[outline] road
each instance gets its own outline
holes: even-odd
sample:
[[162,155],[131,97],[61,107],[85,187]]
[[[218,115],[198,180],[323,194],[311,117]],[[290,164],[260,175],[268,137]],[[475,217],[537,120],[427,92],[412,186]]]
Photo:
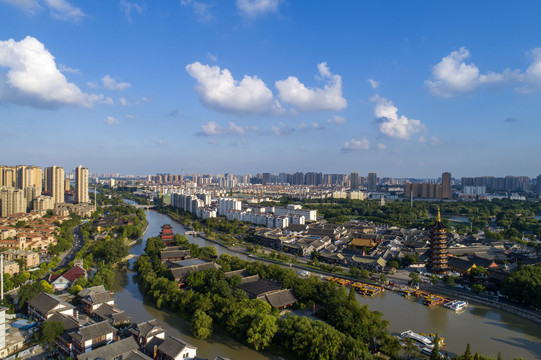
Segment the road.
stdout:
[[60,254],[61,261],[53,271],[55,271],[68,265],[70,261],[72,261],[75,255],[84,245],[84,238],[80,231],[80,227],[83,225],[79,225],[72,228],[72,232],[74,239],[73,247],[66,253]]

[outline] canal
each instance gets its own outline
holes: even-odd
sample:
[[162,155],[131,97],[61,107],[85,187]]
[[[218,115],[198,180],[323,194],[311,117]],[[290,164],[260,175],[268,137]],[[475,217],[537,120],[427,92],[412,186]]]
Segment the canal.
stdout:
[[[385,292],[373,297],[357,296],[360,303],[369,305],[371,310],[381,311],[389,322],[389,330],[394,334],[410,329],[414,331],[428,333],[437,332],[444,337],[447,344],[443,350],[456,354],[463,353],[468,342],[472,345],[472,351],[495,357],[500,351],[505,359],[512,359],[520,357],[527,359],[541,359],[541,325],[503,311],[473,304],[463,312],[457,314],[442,307],[427,308],[419,301],[406,299],[394,292]],[[114,288],[116,304],[130,316],[134,322],[142,322],[156,318],[164,327],[169,334],[181,337],[198,347],[198,356],[211,359],[218,355],[237,360],[280,359],[280,357],[255,351],[240,343],[222,334],[214,335],[208,340],[199,340],[191,337],[189,322],[177,314],[167,311],[156,309],[151,302],[143,297],[134,278],[135,273],[129,270],[117,271]],[[146,238],[158,235],[163,224],[171,224],[175,233],[183,233],[187,230],[168,216],[149,209],[146,213],[149,227],[142,241],[132,247],[129,253],[138,255],[143,254]],[[252,260],[247,256],[229,251],[225,248],[198,237],[188,236],[189,241],[202,246],[215,246],[219,254],[227,253],[245,260]]]

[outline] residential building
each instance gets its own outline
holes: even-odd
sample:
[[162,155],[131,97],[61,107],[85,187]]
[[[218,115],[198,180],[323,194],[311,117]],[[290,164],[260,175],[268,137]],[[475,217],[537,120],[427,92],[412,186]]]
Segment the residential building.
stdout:
[[55,295],[46,293],[45,292],[41,292],[28,302],[28,315],[38,321],[42,322],[50,318],[53,314],[57,313],[70,316],[74,316],[74,306],[63,300],[59,297]]
[[0,217],[7,217],[14,214],[19,213],[26,213],[27,208],[26,203],[26,199],[24,195],[24,191],[22,190],[11,187],[2,187],[0,190]]
[[64,168],[57,166],[53,166],[45,169],[45,189],[51,196],[54,200],[55,204],[64,202],[64,192],[65,188],[64,175]]
[[67,334],[71,338],[70,342],[73,346],[71,356],[86,353],[110,343],[113,342],[116,336],[116,329],[110,325],[110,323],[106,321],[92,324],[80,328],[76,331]]
[[84,167],[80,165],[76,168],[75,173],[75,177],[76,203],[89,203],[88,180],[88,168]]
[[359,176],[357,172],[354,172],[350,174],[350,189],[353,190],[358,190],[359,188]]
[[11,276],[13,276],[19,273],[20,269],[19,270],[19,265],[17,262],[13,261],[4,261],[3,264],[3,272],[4,274],[8,274]]
[[139,346],[143,347],[147,344],[154,338],[165,339],[165,330],[159,325],[155,319],[149,321],[137,324],[130,327],[129,331]]
[[190,360],[196,358],[197,349],[198,348],[178,338],[172,336],[168,336],[163,339],[155,337],[148,343],[146,345],[144,349],[145,353],[157,360]]
[[445,171],[442,175],[442,196],[440,196],[444,199],[450,199],[452,198],[451,187],[451,173]]
[[81,303],[81,307],[88,315],[94,311],[103,304],[114,305],[114,299],[106,288],[102,285],[92,287],[83,289],[77,295]]
[[83,268],[79,266],[75,266],[63,274],[51,274],[48,280],[52,287],[53,291],[63,291],[67,289],[78,279],[82,277],[86,278],[87,274]]
[[370,172],[368,175],[367,186],[367,190],[370,191],[376,191],[377,189],[377,174],[374,172]]
[[152,360],[152,358],[139,351],[139,346],[132,337],[129,337],[112,343],[86,353],[77,355],[77,360]]

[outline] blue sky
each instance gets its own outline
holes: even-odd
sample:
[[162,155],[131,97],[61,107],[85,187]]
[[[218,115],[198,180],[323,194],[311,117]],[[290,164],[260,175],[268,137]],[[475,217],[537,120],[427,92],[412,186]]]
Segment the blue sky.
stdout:
[[406,177],[436,177],[449,170],[454,177],[490,175],[538,175],[541,171],[541,3],[534,1],[412,1],[172,0],[155,1],[99,0],[0,0],[0,164],[61,165],[69,169],[83,163],[93,172],[118,172],[126,174],[179,173],[237,173],[319,171],[326,173],[377,172],[379,176]]

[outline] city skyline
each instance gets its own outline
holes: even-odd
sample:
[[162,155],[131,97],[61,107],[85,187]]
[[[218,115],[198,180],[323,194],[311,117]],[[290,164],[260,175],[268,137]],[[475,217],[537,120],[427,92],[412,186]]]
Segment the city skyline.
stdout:
[[70,170],[82,163],[94,172],[119,172],[123,174],[194,173],[322,172],[343,174],[376,172],[379,176],[409,178],[437,178],[446,170],[455,177],[524,175],[535,178],[541,171],[538,140],[541,127],[538,116],[541,93],[541,40],[537,35],[541,27],[537,19],[541,4],[527,1],[529,11],[501,2],[457,2],[450,4],[427,3],[421,8],[393,2],[361,3],[318,2],[310,5],[289,1],[187,1],[160,3],[121,0],[109,2],[28,0],[19,2],[0,0],[0,16],[5,26],[0,32],[0,108],[3,163],[43,165],[57,163]]

